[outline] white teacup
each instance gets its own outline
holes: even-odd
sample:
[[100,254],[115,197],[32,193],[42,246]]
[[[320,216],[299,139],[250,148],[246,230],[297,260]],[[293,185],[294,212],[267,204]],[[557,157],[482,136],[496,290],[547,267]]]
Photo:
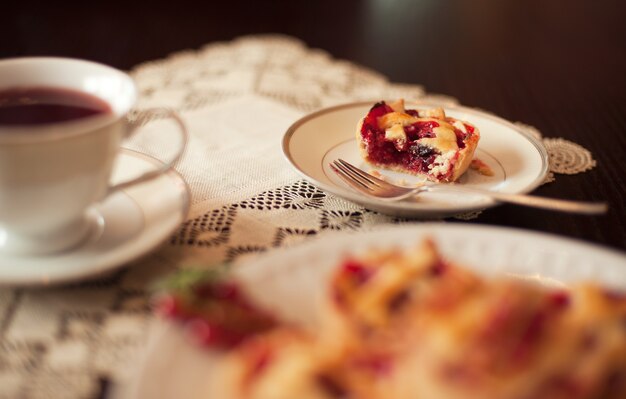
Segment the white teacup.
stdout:
[[110,110],[88,117],[58,122],[15,124],[0,121],[0,254],[48,254],[67,250],[79,244],[89,234],[93,221],[89,216],[91,208],[115,190],[137,184],[160,175],[169,169],[182,153],[187,140],[185,126],[174,112],[162,109],[144,111],[164,113],[178,124],[182,137],[181,145],[172,160],[159,169],[114,186],[110,182],[111,172],[122,142],[133,130],[134,126],[127,122],[126,116],[136,102],[137,93],[133,80],[126,74],[108,66],[81,60],[47,57],[9,59],[0,61],[0,95],[14,89],[42,88],[77,91],[104,101]]

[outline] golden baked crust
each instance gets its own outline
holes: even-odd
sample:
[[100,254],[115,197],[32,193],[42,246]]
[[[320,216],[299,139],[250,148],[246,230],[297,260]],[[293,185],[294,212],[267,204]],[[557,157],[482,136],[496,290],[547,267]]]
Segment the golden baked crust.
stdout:
[[448,181],[456,181],[466,172],[469,167],[471,163],[480,138],[480,133],[477,127],[475,129],[476,134],[469,137],[466,141],[466,147],[459,151],[457,161],[453,168],[453,173],[451,179]]
[[[470,123],[446,116],[445,111],[441,108],[417,110],[405,110],[404,101],[401,99],[393,103],[387,104],[383,102],[378,103],[357,123],[356,138],[361,157],[376,167],[425,177],[434,182],[453,182],[459,179],[469,167],[480,138],[480,130]],[[418,134],[405,133],[416,129],[427,128]]]

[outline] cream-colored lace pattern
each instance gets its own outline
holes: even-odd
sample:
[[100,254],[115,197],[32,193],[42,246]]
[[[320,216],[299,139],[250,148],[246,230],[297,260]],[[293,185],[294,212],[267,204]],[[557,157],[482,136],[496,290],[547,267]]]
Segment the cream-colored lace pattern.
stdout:
[[[113,274],[93,281],[46,289],[0,289],[0,398],[89,398],[99,396],[105,387],[123,382],[131,376],[146,340],[151,320],[148,287],[156,279],[181,267],[206,267],[223,261],[238,261],[334,231],[373,229],[385,224],[419,222],[379,214],[330,195],[301,179],[285,162],[279,145],[282,135],[293,121],[311,111],[345,102],[386,98],[429,99],[445,104],[456,104],[455,98],[426,93],[421,86],[392,83],[380,74],[346,61],[334,59],[324,51],[308,48],[300,41],[290,37],[269,35],[244,37],[230,42],[211,44],[196,51],[184,51],[160,60],[143,64],[131,71],[140,91],[139,109],[155,106],[172,107],[179,111],[188,126],[191,135],[188,149],[176,167],[189,184],[193,200],[189,217],[167,243],[147,257]],[[595,161],[587,150],[564,139],[543,139],[550,157],[550,170],[555,173],[579,173],[594,167]],[[166,135],[138,135],[128,146],[166,159],[171,146]],[[161,131],[163,120],[145,122],[144,129]],[[480,217],[480,212],[460,216],[466,219]],[[526,130],[541,136],[535,128],[519,124]]]

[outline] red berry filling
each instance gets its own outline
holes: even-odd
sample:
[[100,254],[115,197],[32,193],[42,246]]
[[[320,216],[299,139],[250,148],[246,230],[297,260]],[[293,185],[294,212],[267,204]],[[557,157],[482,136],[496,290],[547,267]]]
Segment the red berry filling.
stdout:
[[166,288],[166,292],[158,296],[156,300],[156,311],[164,317],[183,323],[187,332],[192,340],[199,344],[207,346],[230,347],[237,345],[250,336],[273,328],[276,323],[273,317],[253,305],[241,289],[235,282],[216,277],[212,275],[205,275],[190,282],[186,281],[184,287],[179,284],[173,287]]
[[360,263],[355,260],[347,260],[342,267],[340,274],[344,275],[350,279],[354,285],[362,285],[370,279],[374,272],[375,271]]
[[376,270],[365,265],[354,259],[347,259],[344,262],[335,278],[335,284],[333,284],[333,296],[336,303],[342,306],[346,304],[347,297],[347,293],[351,292],[364,284],[372,277]]
[[395,356],[391,353],[367,353],[357,357],[351,362],[351,366],[356,368],[365,370],[377,377],[384,377],[389,376],[392,374],[394,367],[394,362]]
[[259,378],[272,362],[274,360],[275,354],[271,345],[262,339],[255,341],[249,341],[243,352],[243,354],[247,361],[245,362],[248,366],[244,374],[242,383],[244,387],[248,387],[253,384],[256,379]]
[[349,391],[335,378],[331,374],[325,373],[321,373],[316,376],[316,381],[318,385],[322,390],[325,393],[332,398],[340,399],[349,397]]
[[508,368],[525,367],[530,361],[534,353],[538,350],[540,341],[544,338],[549,328],[569,305],[570,298],[567,292],[559,292],[548,293],[536,303],[530,304],[524,304],[524,299],[520,297],[509,298],[505,297],[500,298],[498,305],[486,319],[486,324],[480,337],[484,353],[488,353],[494,367],[501,367],[500,361],[506,363]]

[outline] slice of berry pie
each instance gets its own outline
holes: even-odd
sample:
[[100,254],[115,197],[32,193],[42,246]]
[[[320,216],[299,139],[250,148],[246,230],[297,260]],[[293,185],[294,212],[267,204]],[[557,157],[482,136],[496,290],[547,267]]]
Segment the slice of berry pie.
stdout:
[[480,137],[479,130],[472,124],[447,116],[442,108],[423,110],[405,109],[404,100],[400,99],[392,103],[379,102],[375,104],[364,118],[359,121],[356,136],[363,158],[369,163],[378,167],[425,177],[429,180],[437,182],[454,182],[467,170],[471,162]]

